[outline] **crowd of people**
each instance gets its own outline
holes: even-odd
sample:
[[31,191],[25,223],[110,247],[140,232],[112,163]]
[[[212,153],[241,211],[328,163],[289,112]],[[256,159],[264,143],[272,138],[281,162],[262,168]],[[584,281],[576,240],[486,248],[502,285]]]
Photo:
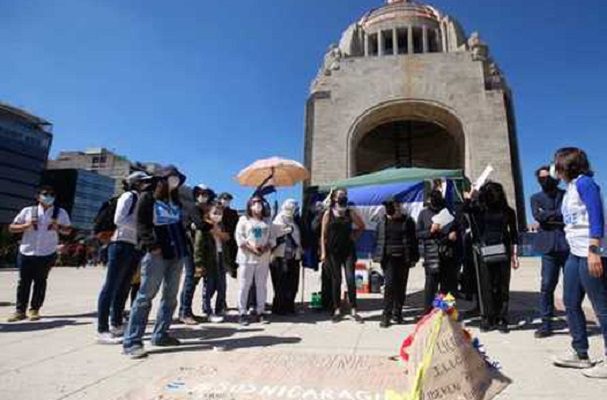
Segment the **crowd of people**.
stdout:
[[[143,340],[153,301],[162,287],[151,343],[156,346],[178,346],[180,341],[169,332],[179,302],[178,320],[190,326],[202,322],[191,310],[195,291],[202,280],[202,308],[208,323],[223,323],[227,309],[227,275],[238,280],[238,324],[269,323],[266,311],[268,275],[275,291],[270,315],[294,315],[304,250],[322,265],[322,303],[334,323],[348,317],[361,324],[365,321],[358,311],[355,271],[357,239],[366,229],[364,220],[348,199],[347,189],[334,188],[324,205],[314,204],[306,218],[301,218],[298,201],[287,199],[273,219],[269,203],[258,191],[248,200],[242,217],[231,206],[232,196],[228,193],[219,194],[205,185],[196,186],[191,193],[197,205],[194,212],[185,212],[178,192],[187,178],[174,166],[167,166],[153,176],[138,171],[125,179],[125,192],[99,214],[95,230],[100,240],[109,243],[106,277],[98,297],[97,330],[99,344],[122,344],[124,353],[133,358],[146,357]],[[426,205],[415,221],[395,196],[384,200],[383,211],[376,217],[376,249],[372,259],[381,265],[384,278],[384,306],[379,326],[383,328],[402,323],[409,271],[421,258],[425,272],[424,313],[430,312],[437,293],[475,297],[481,318],[480,331],[509,332],[509,304],[511,271],[520,268],[518,253],[519,236],[515,212],[509,205],[503,187],[495,181],[464,193],[462,203],[452,207],[437,187],[427,194]],[[536,250],[542,254],[540,301],[541,326],[534,334],[538,339],[552,335],[555,316],[554,293],[562,270],[564,278],[564,301],[573,351],[553,359],[556,366],[583,369],[584,376],[607,379],[607,362],[594,364],[590,359],[583,300],[587,294],[597,318],[607,348],[607,289],[604,205],[584,150],[567,147],[556,152],[552,165],[540,167],[535,173],[542,190],[531,197],[531,207],[538,226]],[[40,187],[37,204],[20,211],[9,230],[22,235],[17,262],[19,269],[16,310],[9,322],[39,319],[50,268],[54,263],[59,236],[70,231],[70,219],[65,211],[54,204],[55,194],[52,187]],[[342,302],[342,273],[347,284],[347,308]],[[124,316],[129,294],[132,300],[127,320]],[[182,272],[186,276],[179,294]]]

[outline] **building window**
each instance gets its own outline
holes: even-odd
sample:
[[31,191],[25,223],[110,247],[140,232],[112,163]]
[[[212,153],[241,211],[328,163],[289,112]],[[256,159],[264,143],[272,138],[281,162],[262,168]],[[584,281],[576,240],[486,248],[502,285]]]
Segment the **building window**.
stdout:
[[390,55],[394,54],[394,49],[393,32],[391,31],[383,31],[382,34],[384,45],[384,55]]
[[369,55],[372,56],[377,56],[378,54],[378,35],[376,32],[375,34],[371,34],[368,39],[369,45]]
[[405,27],[405,29],[399,29],[397,30],[398,42],[398,54],[407,54],[408,52],[408,31]]
[[428,33],[429,48],[429,52],[434,53],[439,52],[439,42],[438,31],[434,30],[429,30]]
[[418,54],[419,53],[423,53],[423,32],[422,28],[413,28],[413,47],[414,53]]

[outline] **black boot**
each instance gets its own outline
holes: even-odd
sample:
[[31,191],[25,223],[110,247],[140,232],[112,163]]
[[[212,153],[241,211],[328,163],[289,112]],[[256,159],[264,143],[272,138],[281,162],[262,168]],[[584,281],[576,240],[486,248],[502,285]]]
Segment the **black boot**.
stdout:
[[391,325],[390,318],[389,316],[384,314],[381,319],[380,323],[380,327],[383,328],[387,328]]

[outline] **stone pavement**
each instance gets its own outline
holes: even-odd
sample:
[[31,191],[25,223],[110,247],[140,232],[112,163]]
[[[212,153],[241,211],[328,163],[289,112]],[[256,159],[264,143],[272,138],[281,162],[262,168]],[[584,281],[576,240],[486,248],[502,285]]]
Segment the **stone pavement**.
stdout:
[[[151,348],[150,358],[136,361],[123,357],[120,346],[103,346],[95,343],[95,319],[96,299],[104,274],[101,268],[84,269],[56,268],[51,273],[43,320],[34,323],[0,324],[0,399],[83,399],[160,398],[159,393],[168,389],[180,394],[183,386],[209,387],[215,376],[235,386],[245,381],[273,383],[260,398],[289,398],[289,384],[328,389],[324,398],[372,398],[379,385],[398,385],[402,366],[393,360],[403,339],[412,331],[414,317],[417,313],[423,285],[423,270],[419,267],[412,270],[406,314],[407,324],[382,330],[378,326],[380,300],[377,295],[366,295],[361,301],[361,311],[367,322],[361,325],[349,320],[334,325],[322,314],[310,310],[293,318],[272,318],[272,323],[241,328],[233,322],[221,324],[206,324],[192,328],[175,324],[174,332],[185,344],[175,348]],[[490,357],[502,363],[502,372],[514,381],[498,399],[601,399],[607,390],[607,382],[586,379],[577,371],[551,367],[550,357],[568,348],[569,338],[565,330],[546,340],[534,340],[538,279],[538,261],[529,258],[512,277],[512,332],[506,336],[496,332],[480,335],[473,321],[469,323],[473,334],[478,334]],[[0,317],[2,321],[13,311],[16,271],[0,270]],[[306,297],[319,286],[317,273],[308,272],[306,276]],[[215,394],[189,398],[242,399],[250,388],[240,385],[241,395],[232,397]],[[591,337],[591,353],[598,357],[602,349],[600,336]],[[229,279],[229,306],[235,305],[237,283]],[[328,394],[332,390],[353,389],[339,397]],[[307,398],[322,398],[310,391]],[[200,290],[195,298],[199,304]],[[470,305],[460,304],[462,310]]]

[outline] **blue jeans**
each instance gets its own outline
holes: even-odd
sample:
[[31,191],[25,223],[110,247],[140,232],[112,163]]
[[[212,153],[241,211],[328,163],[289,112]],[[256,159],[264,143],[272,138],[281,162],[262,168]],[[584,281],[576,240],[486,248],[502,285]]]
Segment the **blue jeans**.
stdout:
[[108,262],[105,282],[99,295],[98,302],[98,333],[109,332],[109,325],[110,309],[112,313],[112,325],[117,326],[122,325],[122,312],[124,307],[119,307],[121,291],[125,281],[132,279],[131,268],[135,254],[135,247],[133,244],[124,242],[112,242],[108,247]]
[[153,300],[162,284],[163,290],[161,299],[151,340],[155,342],[167,336],[167,332],[171,324],[174,311],[177,305],[177,298],[182,268],[184,259],[171,259],[167,260],[158,255],[154,255],[148,252],[143,258],[141,264],[141,286],[131,310],[129,321],[124,337],[123,347],[127,350],[135,346],[141,346]]
[[560,272],[563,269],[568,257],[568,253],[549,253],[542,256],[541,279],[540,306],[540,312],[544,328],[550,328],[551,324],[551,319],[555,316],[554,293],[558,283]]
[[[597,318],[599,322],[605,345],[605,351],[607,356],[607,272],[605,272],[601,278],[596,278],[590,275],[588,269],[588,259],[570,255],[566,263],[564,271],[564,300],[569,328],[572,339],[572,348],[580,355],[587,355],[589,347],[585,315],[582,308],[582,303],[586,293],[590,300]],[[605,258],[602,263],[607,266]]]
[[195,291],[200,279],[195,277],[195,267],[193,259],[191,256],[187,256],[185,260],[184,271],[185,269],[185,275],[184,282],[180,298],[180,302],[179,317],[189,317],[193,316],[192,305],[194,295]]
[[218,257],[216,272],[211,276],[204,277],[203,310],[209,316],[213,314],[211,304],[212,297],[217,294],[215,302],[215,314],[218,315],[223,313],[226,299],[226,292],[227,286],[225,269],[223,263],[222,255],[220,254]]

